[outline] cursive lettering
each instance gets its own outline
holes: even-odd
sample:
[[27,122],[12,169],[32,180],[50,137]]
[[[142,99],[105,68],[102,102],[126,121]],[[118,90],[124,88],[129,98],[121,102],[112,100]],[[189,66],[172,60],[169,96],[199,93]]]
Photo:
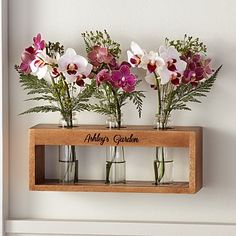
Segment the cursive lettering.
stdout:
[[132,134],[128,137],[124,136],[124,137],[120,135],[116,135],[113,137],[113,141],[118,145],[121,143],[138,143],[139,141],[138,137],[134,137],[134,135]]
[[84,140],[84,142],[90,143],[91,142],[97,142],[101,144],[99,145],[103,145],[105,141],[106,142],[109,142],[109,138],[106,136],[101,136],[101,135],[100,133],[96,134],[98,133],[94,133],[93,135],[89,134],[88,133]]

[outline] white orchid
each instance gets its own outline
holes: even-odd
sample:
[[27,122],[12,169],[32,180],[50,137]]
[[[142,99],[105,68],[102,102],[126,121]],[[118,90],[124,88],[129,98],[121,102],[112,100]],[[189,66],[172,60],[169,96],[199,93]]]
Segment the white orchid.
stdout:
[[59,72],[63,73],[68,83],[76,82],[76,80],[81,78],[85,78],[90,74],[92,69],[92,65],[88,63],[88,61],[83,57],[77,54],[75,50],[71,48],[68,48],[65,53],[58,61],[58,68]]
[[131,51],[129,50],[127,51],[128,61],[131,65],[133,67],[141,67],[142,58],[145,54],[145,51],[142,49],[141,48],[138,44],[132,41],[130,46],[131,50]]
[[[158,53],[153,51],[151,51],[147,54],[146,54],[142,57],[142,61],[141,65],[143,69],[147,70],[147,75],[145,78],[148,83],[153,86],[156,86],[157,83],[156,78],[159,69],[164,67],[165,65],[165,64],[164,60],[160,57]],[[163,83],[163,81],[160,82]]]
[[49,69],[48,62],[49,62],[49,58],[44,51],[39,50],[36,55],[34,60],[30,63],[30,67],[33,75],[37,76],[39,80],[45,77]]
[[161,84],[169,83],[168,82],[170,79],[174,85],[175,83],[175,85],[179,84],[180,79],[179,79],[183,73],[186,67],[187,63],[184,61],[180,59],[180,53],[176,50],[174,46],[170,46],[167,48],[163,46],[162,45],[159,49],[159,51],[161,58],[163,58],[165,65],[164,67],[159,67],[157,70],[158,73],[161,78]]

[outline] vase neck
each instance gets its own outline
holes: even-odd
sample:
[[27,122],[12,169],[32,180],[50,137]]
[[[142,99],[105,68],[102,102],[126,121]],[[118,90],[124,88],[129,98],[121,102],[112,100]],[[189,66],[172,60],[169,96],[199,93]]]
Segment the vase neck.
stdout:
[[111,115],[107,118],[106,123],[110,129],[113,128],[121,128],[123,121],[123,116],[121,113],[121,116],[119,118],[114,115]]
[[66,115],[62,115],[61,113],[61,119],[59,121],[59,126],[65,128],[71,128],[78,125],[78,122],[76,117],[76,113],[74,112],[71,113]]
[[161,113],[162,114],[156,114],[155,120],[155,124],[156,128],[161,129],[167,129],[169,127],[170,123],[170,116],[169,116],[165,114]]

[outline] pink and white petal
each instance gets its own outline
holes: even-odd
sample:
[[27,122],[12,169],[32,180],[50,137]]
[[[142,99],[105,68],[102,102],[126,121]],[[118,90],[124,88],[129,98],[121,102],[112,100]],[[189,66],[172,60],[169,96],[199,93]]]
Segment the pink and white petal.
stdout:
[[187,64],[186,62],[182,60],[178,60],[176,64],[175,63],[177,71],[182,74],[186,68]]
[[163,58],[159,57],[156,58],[156,62],[159,68],[160,67],[164,67],[165,66],[165,62]]
[[75,82],[77,78],[76,77],[75,75],[68,75],[66,72],[65,75],[67,83],[71,83]]
[[168,53],[169,58],[175,59],[179,59],[180,55],[180,54],[176,49],[174,46],[170,46],[167,50],[167,55]]
[[71,63],[71,58],[66,55],[63,55],[58,61],[58,70],[61,72],[65,72],[67,69],[68,64]]
[[90,78],[86,78],[84,79],[83,79],[85,83],[86,84],[90,85],[92,81]]
[[74,56],[72,61],[69,63],[73,63],[77,65],[78,65],[78,71],[81,73],[85,71],[88,64],[88,61],[83,57],[79,55],[75,55],[77,56]]
[[130,46],[132,51],[134,54],[135,55],[139,55],[143,56],[144,54],[144,52],[138,44],[133,41],[132,41]]
[[131,58],[135,57],[134,56],[134,54],[129,50],[128,49],[127,54],[128,62],[130,63],[132,67],[136,67],[134,66],[136,65],[131,63]]
[[48,71],[48,67],[46,66],[42,66],[44,67],[39,68],[37,72],[36,73],[36,74],[38,78],[39,79],[40,79],[44,78]]
[[153,73],[147,73],[146,77],[145,78],[146,82],[150,84],[151,85],[155,85],[156,87],[157,81],[156,83],[156,79]]
[[37,60],[33,60],[30,64],[30,68],[33,74],[37,72],[38,69],[39,68],[35,66],[35,61]]
[[165,46],[161,45],[159,48],[159,52],[160,56],[161,54],[166,52],[167,50]]
[[159,74],[161,79],[161,83],[162,85],[168,83],[170,79],[171,75],[171,73],[167,68],[163,68],[163,69],[159,71]]
[[65,53],[64,55],[68,55],[68,56],[72,57],[76,55],[77,55],[75,50],[72,48],[68,48]]
[[85,75],[87,77],[91,72],[93,68],[93,66],[89,63],[88,63],[84,72],[83,71],[83,75]]

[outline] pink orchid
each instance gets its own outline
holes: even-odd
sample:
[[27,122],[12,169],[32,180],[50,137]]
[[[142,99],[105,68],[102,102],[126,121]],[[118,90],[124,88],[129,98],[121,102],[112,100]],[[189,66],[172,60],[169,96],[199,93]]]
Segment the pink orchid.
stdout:
[[112,61],[113,57],[110,53],[109,53],[107,48],[98,46],[94,46],[92,52],[91,50],[88,54],[88,58],[92,65],[96,67],[103,63],[109,64]]
[[110,81],[111,78],[110,75],[109,71],[107,69],[103,69],[97,74],[96,78],[96,82],[97,86],[100,86],[101,83]]
[[31,70],[30,65],[33,60],[35,59],[35,55],[30,53],[27,50],[23,52],[21,56],[21,61],[22,61],[19,67],[19,70],[21,73],[28,74],[32,71]]
[[41,34],[39,34],[41,33],[37,34],[37,36],[33,38],[34,46],[34,47],[36,51],[39,50],[43,50],[44,49],[46,44],[44,40],[41,40]]

